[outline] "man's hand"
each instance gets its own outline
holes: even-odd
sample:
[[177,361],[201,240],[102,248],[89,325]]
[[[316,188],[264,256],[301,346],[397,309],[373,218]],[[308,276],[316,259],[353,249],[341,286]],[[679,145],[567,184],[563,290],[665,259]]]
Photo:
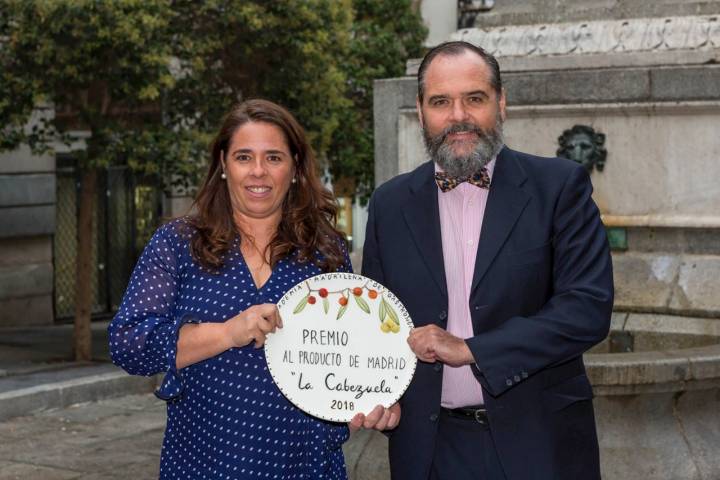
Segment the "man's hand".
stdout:
[[401,409],[399,403],[396,403],[387,409],[380,405],[377,406],[367,415],[360,413],[354,416],[348,425],[350,429],[351,433],[356,431],[362,428],[380,430],[378,431],[394,429],[398,425],[401,414]]
[[474,359],[469,348],[464,340],[451,334],[445,330],[435,325],[429,325],[417,328],[411,331],[408,338],[408,343],[411,349],[421,361],[432,363],[438,361],[451,366],[455,367],[474,363]]

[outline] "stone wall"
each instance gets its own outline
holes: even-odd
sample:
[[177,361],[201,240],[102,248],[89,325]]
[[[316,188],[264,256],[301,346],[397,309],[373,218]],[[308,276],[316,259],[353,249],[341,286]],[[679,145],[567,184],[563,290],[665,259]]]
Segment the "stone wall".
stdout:
[[55,180],[55,157],[51,155],[33,155],[26,146],[18,150],[0,155],[0,326],[49,324],[53,322],[53,285],[52,236],[55,231],[55,208],[56,203]]
[[650,17],[662,17],[696,15],[710,15],[720,13],[720,0],[664,0],[658,1],[636,0],[539,0],[505,1],[496,1],[493,9],[477,16],[475,26],[481,28],[544,23],[554,23]]
[[[600,207],[606,226],[618,228],[626,240],[623,250],[614,251],[617,310],[644,311],[668,314],[720,317],[720,288],[714,280],[720,268],[720,248],[716,246],[720,228],[720,145],[720,38],[720,17],[708,15],[720,11],[719,2],[683,2],[684,8],[693,3],[698,7],[687,11],[688,16],[656,19],[601,20],[616,17],[615,10],[583,18],[595,22],[585,39],[570,33],[581,32],[583,24],[566,22],[573,17],[573,7],[560,19],[567,23],[544,26],[536,22],[555,19],[539,14],[542,6],[563,4],[567,2],[499,2],[492,15],[515,15],[537,13],[529,26],[507,24],[503,27],[458,31],[453,37],[474,41],[493,37],[497,43],[484,46],[498,54],[508,101],[508,117],[505,125],[506,143],[512,148],[544,156],[556,156],[559,135],[576,124],[587,125],[606,135],[607,162],[603,171],[593,171],[594,198]],[[375,133],[376,185],[412,169],[426,160],[415,106],[416,78],[409,76],[375,82]],[[545,40],[532,36],[541,30],[556,41],[577,43],[567,49],[562,54],[535,48]],[[623,47],[598,51],[615,27],[630,24],[633,33],[621,38]],[[655,2],[647,8],[662,16],[680,11],[667,8],[680,2]],[[642,10],[640,2],[592,2],[591,10],[601,4],[624,5],[627,11]],[[408,75],[415,74],[418,62],[409,62]],[[528,35],[538,42],[534,47],[524,40]]]

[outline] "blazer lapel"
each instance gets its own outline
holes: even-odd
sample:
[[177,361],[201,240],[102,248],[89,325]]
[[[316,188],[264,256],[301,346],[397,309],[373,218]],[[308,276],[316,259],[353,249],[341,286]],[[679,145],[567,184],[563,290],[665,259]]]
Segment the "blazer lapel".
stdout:
[[520,187],[527,177],[510,149],[504,147],[497,158],[483,221],[476,259],[472,285],[470,293],[471,297],[494,259],[496,257],[530,198],[529,195]]
[[435,282],[445,297],[447,297],[447,291],[442,248],[442,241],[439,216],[439,209],[437,195],[437,186],[433,177],[434,167],[432,162],[428,162],[414,172],[410,186],[412,194],[409,202],[405,205],[404,216],[415,243]]

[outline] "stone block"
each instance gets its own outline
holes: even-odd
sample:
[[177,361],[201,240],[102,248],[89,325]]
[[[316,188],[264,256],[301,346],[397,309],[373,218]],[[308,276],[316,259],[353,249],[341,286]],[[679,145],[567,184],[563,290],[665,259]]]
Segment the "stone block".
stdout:
[[398,168],[397,175],[411,171],[429,159],[422,138],[422,132],[416,108],[411,109],[405,109],[400,112],[398,120]]
[[639,313],[629,313],[626,330],[632,334],[634,339],[634,351],[639,352],[658,350],[662,351],[682,349],[711,345],[720,341],[720,321],[713,319],[680,316]]
[[0,240],[0,268],[12,265],[21,265],[31,263],[48,263],[52,262],[52,237],[48,236],[34,236],[32,237],[6,238]]
[[619,331],[624,330],[627,322],[628,317],[628,313],[622,312],[613,311],[611,315],[611,323],[610,330]]
[[672,479],[699,480],[706,477],[700,475],[697,466],[697,454],[694,443],[688,444],[683,425],[685,415],[701,418],[706,421],[711,420],[706,413],[678,412],[672,392],[651,395],[596,397],[594,402],[598,429],[598,437],[600,445],[602,478],[608,480],[638,478],[649,480],[668,480]]
[[12,389],[4,392],[0,391],[0,421],[17,416],[26,415],[54,408],[60,408],[79,403],[95,401],[132,394],[149,393],[157,387],[157,377],[142,377],[129,375],[115,366],[107,365],[92,365],[75,369],[71,378],[44,383],[36,383],[26,388]]
[[698,15],[707,15],[720,13],[720,3],[716,0],[666,0],[655,2],[650,2],[639,0],[525,0],[521,2],[508,2],[496,1],[493,9],[477,16],[475,26],[479,28],[500,27],[511,25],[519,25],[614,19]]
[[720,235],[719,229],[709,228],[694,228],[690,229],[666,227],[653,228],[643,227],[627,228],[629,248],[633,251],[699,254],[709,254],[720,255],[720,243],[718,239]]
[[48,172],[55,172],[55,156],[50,154],[40,155],[34,155],[28,146],[24,145],[13,151],[0,153],[0,174],[15,173]]
[[54,322],[53,301],[51,293],[44,295],[0,300],[0,327],[44,325],[52,325]]
[[[717,190],[715,178],[720,178],[720,137],[716,134],[720,127],[719,102],[710,102],[701,104],[683,103],[668,105],[653,104],[555,105],[528,105],[508,108],[508,116],[505,126],[506,142],[511,148],[544,156],[555,156],[558,148],[558,136],[575,124],[587,125],[606,135],[607,163],[603,172],[594,171],[591,175],[594,188],[593,197],[604,215],[633,216],[652,216],[649,225],[662,221],[680,223],[705,218],[717,223],[720,210],[720,196],[711,194]],[[719,248],[712,234],[704,234],[703,243],[694,244],[700,235],[692,235],[692,248],[711,250]],[[632,238],[628,238],[629,249],[633,251]],[[668,251],[678,251],[676,247]]]
[[593,385],[599,387],[627,387],[632,390],[639,392],[644,385],[663,384],[670,384],[687,381],[693,378],[688,358],[666,352],[651,351],[647,352],[619,353],[586,355],[586,363],[588,367],[588,375]]
[[9,267],[0,268],[0,300],[37,296],[45,294],[51,294],[53,290],[53,268],[51,263],[42,263],[40,264],[17,265]]
[[375,154],[375,182],[376,186],[398,174],[397,160],[398,156],[398,117],[400,109],[414,107],[417,90],[417,82],[415,78],[407,77],[383,80],[375,80],[374,85],[374,108]]
[[502,78],[507,90],[508,105],[560,104],[617,102],[628,101],[635,102],[648,101],[650,93],[650,77],[647,69],[618,69],[614,70],[572,70],[549,72],[535,72],[509,73]]
[[0,208],[0,238],[5,238],[49,234],[54,234],[56,225],[56,209],[55,205],[45,205],[41,206]]
[[716,343],[708,346],[689,348],[673,352],[676,355],[685,357],[689,361],[692,379],[698,381],[698,384],[707,388],[711,385],[720,388],[720,343]]
[[654,310],[666,308],[670,300],[681,261],[676,256],[657,254],[615,253],[613,256],[613,265],[615,285],[615,308],[620,310],[625,309],[649,309]]
[[717,441],[720,437],[720,422],[717,417],[713,418],[709,415],[697,415],[696,412],[720,412],[720,391],[716,389],[694,392],[680,396],[675,403],[676,407],[674,416],[682,427],[685,441],[692,446],[693,461],[701,479],[717,478],[720,473],[720,445]]
[[629,313],[624,329],[636,332],[660,332],[670,336],[678,334],[683,335],[710,336],[717,337],[720,341],[720,321],[718,319],[644,313]]
[[688,255],[684,257],[679,269],[679,276],[677,282],[677,287],[674,292],[669,306],[677,311],[689,314],[701,312],[705,314],[720,315],[720,282],[718,282],[718,272],[720,272],[720,256],[696,256]]
[[720,66],[714,65],[706,65],[702,66],[678,68],[663,68],[655,69],[650,72],[651,78],[651,96],[654,101],[700,100],[720,98]]
[[33,174],[31,175],[0,175],[0,207],[36,205],[43,204],[52,204],[56,203],[56,176],[53,174]]
[[[502,59],[499,59],[509,106],[532,105],[611,103],[628,102],[679,102],[705,100],[712,101],[720,97],[720,67],[678,65],[665,67],[631,66],[599,69],[585,68],[568,68],[550,69],[549,65],[532,71],[504,71]],[[413,108],[416,91],[416,80],[412,76],[397,79],[381,80],[375,82],[376,90],[381,83],[387,89],[386,81],[390,83],[396,92],[405,97],[402,107]],[[376,92],[376,107],[388,113],[397,100],[384,96],[379,105]],[[379,113],[376,109],[376,126]],[[391,93],[385,90],[384,95]]]

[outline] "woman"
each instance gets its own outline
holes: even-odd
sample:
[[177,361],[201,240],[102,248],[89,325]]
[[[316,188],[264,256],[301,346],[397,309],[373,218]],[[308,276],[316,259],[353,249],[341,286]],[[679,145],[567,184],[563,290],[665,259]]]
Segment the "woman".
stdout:
[[331,194],[320,183],[313,154],[301,127],[288,111],[266,100],[249,100],[234,108],[227,116],[213,144],[211,167],[194,203],[196,214],[168,223],[156,232],[137,264],[121,306],[109,328],[112,361],[132,374],[147,375],[168,372],[156,395],[168,402],[168,419],[162,451],[160,477],[178,479],[275,478],[346,479],[341,445],[348,437],[348,426],[329,423],[304,414],[285,399],[268,373],[262,346],[266,335],[282,325],[275,304],[296,282],[326,271],[351,271],[351,267],[341,234],[334,227],[336,208]]

